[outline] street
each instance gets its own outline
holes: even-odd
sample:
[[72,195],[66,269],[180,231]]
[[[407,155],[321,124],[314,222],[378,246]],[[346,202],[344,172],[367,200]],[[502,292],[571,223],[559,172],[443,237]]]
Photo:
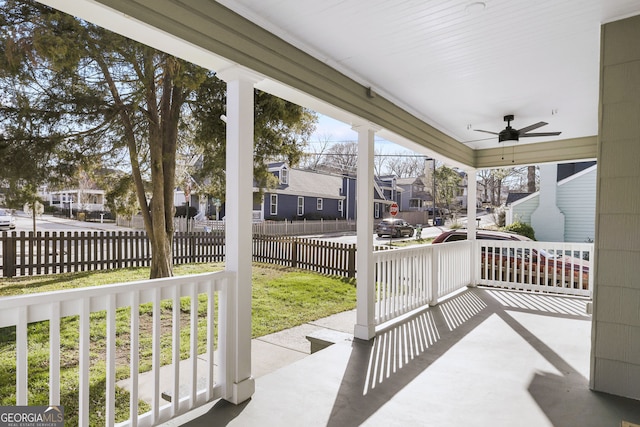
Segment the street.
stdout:
[[[130,229],[116,226],[115,222],[106,222],[101,224],[100,222],[93,222],[79,221],[67,218],[55,217],[51,215],[43,215],[36,218],[36,232],[43,232],[54,231],[58,232],[89,231],[133,231]],[[32,218],[21,211],[16,211],[14,215],[16,218],[16,229],[10,231],[22,232],[20,231],[28,232],[33,231],[33,223]]]
[[[59,232],[63,231],[67,232],[96,231],[134,231],[125,227],[119,227],[113,222],[104,222],[106,223],[79,221],[67,218],[55,217],[51,215],[42,215],[36,219],[36,231],[40,232],[55,231]],[[356,232],[345,232],[341,233],[311,235],[301,236],[302,237],[311,238],[345,244],[356,244]],[[32,218],[20,211],[16,211],[15,215],[16,219],[16,232],[28,232],[33,231],[33,227]],[[443,232],[450,229],[446,226],[439,226],[423,227],[421,235],[422,239],[434,238]],[[493,220],[491,215],[483,211],[476,216],[480,220],[478,224],[480,228],[493,225]],[[388,244],[390,239],[389,236],[378,237],[374,232],[373,237],[374,245],[381,245]],[[416,236],[405,238],[393,238],[393,241],[416,239]],[[466,226],[466,217],[460,217],[457,221]]]
[[[345,244],[356,244],[357,237],[355,232],[338,233],[321,235],[306,235],[302,237]],[[446,226],[431,226],[422,228],[421,237],[424,239],[432,239],[444,232],[450,229]],[[480,211],[476,217],[479,221],[475,224],[480,228],[485,228],[494,225],[493,216],[485,211]],[[373,237],[373,243],[377,246],[388,244],[390,240],[389,236],[378,237],[374,232]],[[416,240],[415,234],[413,237],[393,238],[393,241],[397,241]],[[457,222],[465,226],[467,221],[466,217],[459,217]]]

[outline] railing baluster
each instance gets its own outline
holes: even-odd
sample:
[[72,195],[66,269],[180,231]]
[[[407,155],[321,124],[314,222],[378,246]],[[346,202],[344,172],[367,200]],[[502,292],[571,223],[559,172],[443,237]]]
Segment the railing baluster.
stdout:
[[60,321],[60,302],[53,302],[50,307],[49,333],[50,351],[49,362],[50,366],[49,373],[49,405],[60,405]]
[[[161,288],[157,287],[153,289],[152,305],[153,303],[152,312],[152,375],[154,379],[154,384],[159,384],[160,378],[160,352],[161,330]],[[152,418],[154,425],[159,419],[160,402],[159,393],[154,392],[152,399]]]
[[198,299],[197,290],[194,283],[189,284],[190,308],[190,353],[192,373],[191,378],[191,384],[190,403],[189,407],[192,408],[195,406],[197,393],[197,383],[198,373],[197,369],[198,353]]
[[83,426],[89,426],[89,421],[90,410],[89,406],[90,402],[89,396],[90,388],[89,376],[90,369],[90,301],[89,297],[81,298],[80,305],[81,303],[79,321],[80,325],[79,330],[79,396],[79,424]]
[[108,427],[113,427],[115,422],[115,388],[116,366],[116,294],[111,294],[107,297],[106,308],[106,386],[106,422]]
[[27,313],[28,307],[20,307],[18,311],[18,317],[15,327],[16,325],[16,404],[20,406],[24,406],[28,405],[28,389],[27,385],[28,371],[28,333],[27,335],[28,324]]
[[180,371],[179,367],[180,363],[180,300],[179,287],[175,285],[173,286],[172,311],[172,355],[173,371],[172,398],[171,403],[173,416],[178,415],[179,403],[179,399]]
[[131,426],[136,427],[138,423],[138,395],[139,373],[139,309],[139,291],[132,291],[130,301],[130,386],[130,412]]
[[[208,401],[212,398],[212,394],[214,382],[214,370],[215,334],[217,319],[215,311],[215,303],[214,292],[207,292],[207,359],[208,363],[207,376],[206,400]],[[210,288],[212,285],[210,282],[209,284]]]

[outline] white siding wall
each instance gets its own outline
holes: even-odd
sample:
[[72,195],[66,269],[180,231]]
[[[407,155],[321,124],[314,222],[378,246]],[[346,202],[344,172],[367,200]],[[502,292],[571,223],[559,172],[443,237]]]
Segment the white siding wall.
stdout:
[[531,224],[531,215],[537,208],[539,204],[539,198],[537,194],[536,195],[530,196],[521,202],[512,204],[512,221],[514,222],[519,221],[527,224]]
[[569,179],[563,184],[558,186],[557,199],[557,204],[559,208],[565,215],[565,242],[586,242],[589,238],[592,242],[595,237],[595,228],[596,178],[597,176],[595,167],[588,169],[588,172],[574,179]]
[[[565,227],[564,242],[585,242],[589,239],[593,240],[595,236],[595,223],[596,187],[597,172],[595,166],[585,171],[567,179],[559,183],[557,190],[557,205],[564,215],[565,221]],[[537,192],[512,204],[511,209],[511,220],[531,224],[531,215],[539,205],[539,197]]]
[[640,110],[640,52],[638,41],[640,37],[640,15],[623,20],[606,24],[602,33],[601,82],[600,110],[601,114],[598,166],[599,170],[598,177],[597,233],[596,238],[594,304],[591,365],[591,386],[593,390],[640,399],[640,260],[640,240],[638,236],[640,225],[640,137],[638,117]]

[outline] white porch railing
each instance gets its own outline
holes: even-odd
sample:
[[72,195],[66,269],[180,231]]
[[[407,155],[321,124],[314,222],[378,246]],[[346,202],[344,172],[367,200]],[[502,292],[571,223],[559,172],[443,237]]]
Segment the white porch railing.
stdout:
[[471,283],[471,252],[472,246],[470,242],[463,241],[440,245],[429,245],[386,251],[378,251],[373,254],[375,265],[376,297],[374,318],[376,326],[423,306],[436,304],[438,299],[457,290],[465,287]]
[[555,293],[591,297],[593,288],[593,244],[588,243],[541,242],[517,241],[477,240],[476,245],[476,253],[480,254],[480,261],[477,266],[476,283],[503,288]]
[[437,304],[438,299],[467,286],[479,284],[495,287],[591,297],[593,288],[593,244],[581,243],[561,243],[513,241],[478,240],[474,242],[462,241],[385,251],[374,252],[376,291],[374,323],[379,325],[424,306]]
[[[66,318],[71,315],[78,319],[76,328],[79,334],[78,374],[79,394],[78,425],[89,426],[89,411],[100,411],[105,414],[107,426],[115,426],[116,385],[116,360],[119,355],[117,347],[116,318],[121,323],[122,308],[130,312],[128,344],[130,394],[129,419],[120,422],[120,426],[150,426],[170,419],[215,399],[230,396],[230,374],[233,370],[235,361],[227,353],[227,348],[233,348],[233,333],[230,329],[232,322],[227,321],[231,311],[228,302],[234,275],[228,272],[216,272],[205,274],[44,293],[0,299],[0,328],[15,327],[15,367],[7,366],[2,369],[16,369],[16,405],[28,405],[30,364],[28,325],[35,322],[49,322],[49,405],[65,405],[61,400],[61,325],[65,332],[73,325]],[[138,416],[138,390],[141,335],[141,307],[144,303],[144,313],[151,313],[151,359],[154,388],[150,411]],[[103,319],[98,327],[106,329],[104,368],[106,372],[106,408],[90,407],[90,372],[96,362],[90,345],[96,338],[91,335],[90,329],[96,327],[96,317]],[[161,403],[159,386],[161,345],[161,309],[171,311],[171,337],[162,341],[163,348],[169,341],[171,348],[171,392],[174,397],[170,403]],[[181,317],[181,301],[182,297],[189,297],[189,360],[188,378],[180,369]],[[198,312],[206,311],[206,369],[198,368]],[[215,361],[216,373],[214,378],[214,349],[217,357]]]

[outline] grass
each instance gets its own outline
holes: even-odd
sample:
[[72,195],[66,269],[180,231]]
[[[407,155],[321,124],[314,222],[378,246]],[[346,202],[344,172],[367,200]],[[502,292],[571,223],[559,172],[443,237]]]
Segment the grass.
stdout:
[[[258,337],[295,326],[333,314],[354,308],[356,303],[354,281],[263,264],[254,264],[253,272],[252,305],[252,337]],[[119,270],[72,273],[0,280],[0,296],[19,295],[135,281],[148,279],[149,268],[130,268]],[[78,426],[78,388],[79,322],[77,315],[63,318],[61,326],[61,402],[65,407],[65,425]],[[105,312],[91,313],[90,334],[90,425],[104,425],[106,332]],[[29,371],[29,405],[48,405],[49,333],[48,321],[28,325]],[[0,397],[0,405],[15,405],[15,327],[0,329]],[[116,317],[117,380],[129,377],[129,346],[130,308],[118,309]],[[140,323],[140,373],[151,369],[151,304],[144,304],[139,307]],[[161,359],[162,364],[171,363],[171,343],[172,301],[161,301],[162,332]],[[181,326],[180,352],[183,359],[189,356],[189,327],[190,298],[182,298],[180,302]],[[223,266],[218,263],[175,266],[175,276],[222,270]],[[128,419],[129,393],[118,388],[116,392],[117,422]],[[206,294],[199,297],[199,323],[203,336],[201,342],[204,350],[204,334],[206,323]],[[146,402],[140,402],[140,414],[150,409]]]

